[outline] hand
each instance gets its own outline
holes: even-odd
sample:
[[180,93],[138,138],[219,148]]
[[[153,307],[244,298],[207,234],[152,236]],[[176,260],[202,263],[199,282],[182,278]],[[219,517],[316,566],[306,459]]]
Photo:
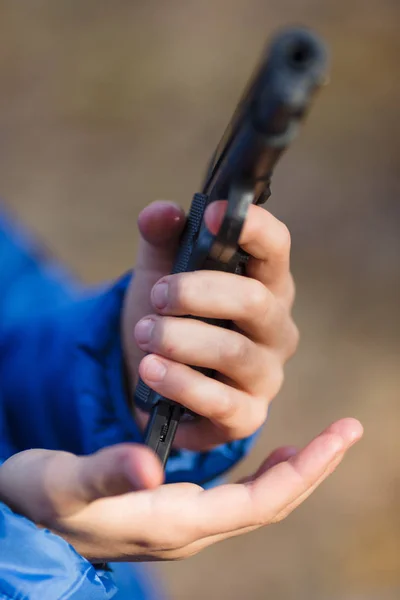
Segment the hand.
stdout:
[[[123,315],[123,335],[125,354],[132,382],[136,383],[139,374],[151,388],[200,415],[201,419],[179,425],[174,446],[194,450],[206,450],[223,443],[246,437],[254,433],[265,421],[269,404],[279,391],[283,381],[283,366],[297,348],[298,332],[290,314],[294,298],[294,284],[289,270],[290,236],[286,227],[263,208],[251,205],[240,240],[240,246],[250,254],[246,277],[221,272],[207,271],[169,275],[185,220],[183,212],[173,204],[157,202],[144,209],[138,220],[141,237],[135,276],[126,297]],[[218,231],[227,202],[215,202],[207,209],[205,217],[208,228],[214,233]],[[186,315],[233,320],[235,330],[227,330],[192,319],[177,318]],[[217,379],[209,378],[186,365],[211,368],[219,373]],[[148,417],[137,411],[137,417],[143,428]]]
[[280,448],[271,454],[256,473],[240,483],[224,485],[209,490],[187,483],[160,486],[163,477],[161,465],[155,455],[147,447],[130,444],[125,444],[104,449],[93,455],[80,457],[68,453],[42,450],[29,450],[13,456],[0,467],[0,500],[8,504],[11,508],[66,539],[82,555],[93,562],[171,560],[188,557],[217,542],[282,520],[309,496],[314,490],[339,464],[348,448],[362,437],[362,426],[354,419],[345,419],[332,425],[298,453],[291,447]]

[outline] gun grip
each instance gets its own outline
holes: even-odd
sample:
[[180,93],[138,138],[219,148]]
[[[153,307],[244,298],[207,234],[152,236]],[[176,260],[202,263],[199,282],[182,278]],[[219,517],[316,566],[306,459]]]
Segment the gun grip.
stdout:
[[[203,269],[226,271],[239,274],[244,274],[247,254],[238,248],[238,241],[246,216],[248,209],[254,198],[253,192],[246,185],[234,185],[229,193],[227,210],[218,234],[214,237],[205,226],[203,222],[204,213],[209,201],[208,196],[201,194],[194,195],[188,216],[186,225],[181,237],[179,248],[171,273],[174,274]],[[154,406],[165,398],[147,386],[140,378],[134,393],[134,404],[148,413]],[[195,318],[207,323],[225,328],[231,328],[231,321],[216,319],[208,319],[197,317],[187,317]],[[208,376],[213,376],[213,370],[197,367],[192,367]]]
[[[205,260],[209,251],[213,238],[211,235],[209,240],[204,239],[202,244],[196,244],[196,243],[206,207],[208,203],[208,199],[207,195],[196,193],[193,198],[185,227],[182,233],[179,247],[171,273],[174,274],[194,270],[191,263],[200,264],[203,258]],[[134,395],[134,404],[144,411],[149,412],[153,406],[164,398],[155,392],[140,379],[139,379]]]

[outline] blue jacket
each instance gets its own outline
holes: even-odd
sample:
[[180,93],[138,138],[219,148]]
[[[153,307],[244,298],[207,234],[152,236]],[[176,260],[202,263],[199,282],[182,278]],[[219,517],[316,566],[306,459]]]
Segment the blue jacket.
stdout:
[[[79,454],[91,453],[102,447],[125,441],[142,441],[142,435],[130,414],[123,389],[121,345],[119,335],[119,317],[125,290],[132,275],[128,274],[116,282],[97,290],[85,290],[41,250],[25,231],[0,212],[0,463],[13,454],[28,448],[60,449]],[[112,573],[96,570],[65,541],[48,531],[39,529],[31,522],[0,503],[0,599],[31,600],[66,600],[85,599],[96,600],[132,598],[136,600],[160,599],[162,595],[147,576],[143,565],[112,565]],[[168,463],[166,477],[167,482],[189,481],[204,484],[211,482],[224,473],[245,455],[253,443],[254,437],[228,444],[208,452],[198,453],[183,450],[174,453]]]

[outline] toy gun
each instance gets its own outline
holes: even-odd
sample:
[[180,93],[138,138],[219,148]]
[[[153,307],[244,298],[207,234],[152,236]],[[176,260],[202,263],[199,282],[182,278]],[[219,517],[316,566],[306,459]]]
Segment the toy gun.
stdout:
[[[245,275],[248,255],[238,247],[238,242],[250,203],[264,204],[270,196],[270,183],[273,170],[279,158],[297,134],[299,125],[307,113],[314,93],[326,81],[327,55],[325,46],[316,35],[303,28],[290,28],[279,33],[267,49],[238,106],[228,127],[211,160],[201,191],[194,196],[179,246],[172,273],[186,272],[204,269],[222,271]],[[145,443],[155,451],[165,467],[178,425],[184,414],[186,419],[197,417],[171,400],[160,395],[139,380],[134,397],[135,404],[151,414],[146,433]],[[212,235],[203,222],[203,215],[209,203],[227,198],[227,210],[217,235]],[[213,319],[200,319],[218,326],[229,328],[232,322]],[[217,375],[211,369],[195,368],[211,377]]]

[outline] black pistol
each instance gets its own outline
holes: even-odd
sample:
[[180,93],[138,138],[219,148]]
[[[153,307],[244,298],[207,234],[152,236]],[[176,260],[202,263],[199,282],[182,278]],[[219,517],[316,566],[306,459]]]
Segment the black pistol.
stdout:
[[[312,32],[303,28],[289,28],[278,33],[266,50],[210,162],[201,191],[194,196],[179,246],[172,273],[177,273],[204,269],[222,271],[245,275],[247,256],[237,245],[250,203],[264,204],[270,196],[270,183],[273,170],[279,158],[297,134],[298,127],[308,111],[313,95],[327,79],[327,51],[323,42]],[[135,391],[134,404],[151,414],[144,442],[155,451],[165,467],[179,422],[186,411],[180,405],[160,395],[139,380]],[[225,216],[217,235],[212,235],[203,223],[204,210],[212,201],[228,199]],[[232,324],[227,321],[201,319],[207,322],[227,328]],[[216,374],[212,370],[196,368],[212,378]],[[187,418],[197,418],[192,412]]]

